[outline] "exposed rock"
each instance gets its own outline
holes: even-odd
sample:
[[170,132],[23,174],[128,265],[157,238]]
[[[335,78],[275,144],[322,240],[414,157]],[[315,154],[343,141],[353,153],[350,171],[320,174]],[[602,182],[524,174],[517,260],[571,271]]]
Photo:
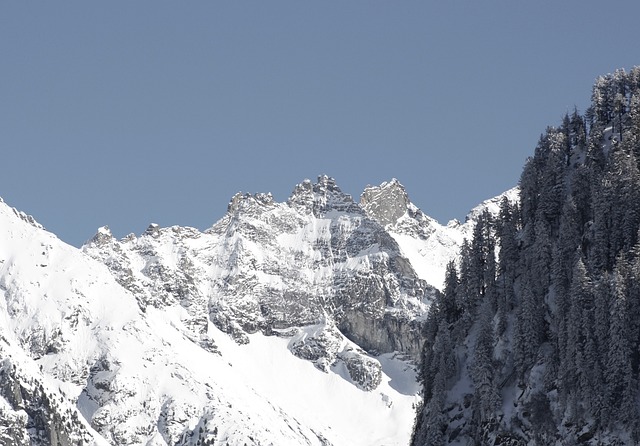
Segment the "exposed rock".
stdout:
[[348,372],[352,381],[361,389],[365,391],[372,391],[378,387],[382,379],[382,371],[380,363],[376,360],[352,349],[343,351],[338,354],[338,358],[345,363]]
[[379,186],[369,186],[365,189],[360,198],[360,204],[368,215],[380,222],[383,226],[395,224],[407,211],[410,203],[408,196],[404,188],[395,178],[388,182],[383,183]]
[[10,446],[21,446],[27,444],[38,446],[54,445],[65,446],[75,446],[87,444],[92,440],[93,436],[79,419],[77,410],[72,406],[55,390],[45,390],[40,378],[32,376],[16,367],[11,360],[7,358],[0,363],[0,418],[2,425],[0,432],[0,444]]
[[345,342],[344,337],[331,321],[299,329],[297,334],[292,337],[289,343],[289,348],[293,354],[299,357],[313,362],[316,367],[324,372],[328,372],[335,361]]
[[303,359],[312,361],[316,367],[324,372],[328,372],[332,369],[339,368],[344,365],[350,379],[356,386],[365,391],[371,391],[378,387],[382,378],[382,370],[379,361],[369,356],[363,351],[347,340],[330,319],[320,324],[299,329],[289,342],[289,348],[293,354]]
[[319,176],[316,184],[312,184],[310,180],[306,180],[296,186],[287,203],[292,208],[303,214],[311,214],[318,218],[324,217],[329,211],[333,211],[360,215],[364,214],[363,210],[356,204],[351,196],[342,192],[336,183],[334,179],[325,175]]
[[454,219],[444,226],[425,214],[411,202],[405,189],[397,180],[393,179],[378,186],[368,186],[360,197],[360,204],[368,216],[380,223],[397,243],[402,257],[407,258],[420,278],[432,286],[442,289],[444,281],[446,266],[449,261],[457,258],[464,239],[470,239],[478,217],[486,210],[493,215],[497,215],[502,198],[505,197],[512,202],[518,202],[518,189],[514,188],[495,198],[485,201],[470,212],[463,224]]

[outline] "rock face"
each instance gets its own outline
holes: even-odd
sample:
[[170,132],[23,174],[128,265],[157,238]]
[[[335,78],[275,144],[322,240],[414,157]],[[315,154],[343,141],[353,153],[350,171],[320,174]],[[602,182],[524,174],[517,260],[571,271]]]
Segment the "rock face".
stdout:
[[323,323],[296,330],[295,334],[291,339],[288,346],[291,352],[297,357],[312,361],[317,368],[325,372],[341,367],[346,370],[350,380],[359,388],[365,391],[371,391],[377,388],[382,378],[382,372],[380,363],[367,355],[364,351],[355,344],[348,341],[331,321],[324,321]]
[[369,216],[375,219],[384,226],[394,225],[409,211],[410,203],[408,196],[403,186],[395,179],[376,187],[368,186],[360,197],[360,203],[362,207]]
[[0,429],[0,444],[8,446],[21,446],[27,444],[47,444],[65,446],[75,446],[89,443],[93,438],[93,434],[86,424],[80,421],[81,417],[76,408],[69,404],[65,397],[60,391],[44,387],[42,381],[19,367],[9,358],[5,358],[0,365],[0,418],[3,429]]

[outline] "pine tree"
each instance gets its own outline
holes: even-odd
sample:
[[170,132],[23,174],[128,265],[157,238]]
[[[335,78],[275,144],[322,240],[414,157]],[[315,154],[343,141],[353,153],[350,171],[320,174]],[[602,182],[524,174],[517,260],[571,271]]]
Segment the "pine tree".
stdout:
[[454,322],[459,318],[460,312],[458,305],[458,296],[457,296],[459,284],[457,269],[454,261],[453,260],[448,263],[446,268],[444,288],[440,305],[444,320],[445,320],[450,324]]
[[584,118],[578,113],[577,108],[574,108],[574,110],[569,121],[568,141],[568,145],[570,149],[569,157],[567,160],[567,167],[576,168],[586,153],[587,145],[587,130]]
[[612,277],[611,273],[605,272],[598,280],[594,288],[594,311],[596,316],[593,329],[598,350],[597,354],[601,361],[605,362],[608,355],[609,344],[610,312],[615,292],[615,282]]
[[562,204],[564,199],[564,187],[565,169],[568,163],[569,157],[568,152],[569,140],[565,133],[561,130],[549,129],[545,137],[544,144],[547,148],[544,166],[541,170],[538,186],[539,202],[536,212],[536,219],[544,219],[551,228],[556,228],[558,224],[562,208]]
[[[444,371],[440,370],[435,374],[432,396],[424,406],[423,415],[424,418],[421,424],[422,429],[417,436],[415,445],[430,445],[439,446],[445,444],[445,434],[448,423],[448,418],[444,412],[446,397],[446,379]],[[445,365],[441,362],[439,366],[443,367]]]
[[596,80],[592,92],[591,102],[592,102],[593,111],[596,123],[607,124],[611,121],[613,114],[612,106],[613,102],[611,97],[610,80],[609,76],[599,76]]
[[469,292],[473,295],[478,303],[486,296],[488,288],[494,285],[496,268],[495,263],[495,241],[492,229],[492,219],[488,211],[484,211],[478,218],[474,227],[473,236],[470,247],[469,284],[470,287]]
[[[592,169],[585,164],[581,164],[573,170],[570,183],[572,205],[575,210],[574,221],[572,225],[578,233],[577,236],[580,237],[585,229],[586,225],[593,219],[593,212],[592,207],[594,175]],[[582,246],[583,252],[586,256],[586,246]],[[560,230],[560,236],[563,236],[562,227]]]
[[496,283],[497,305],[498,324],[497,329],[497,334],[502,335],[505,331],[507,327],[507,315],[515,303],[514,287],[518,268],[519,258],[519,250],[517,237],[518,227],[518,215],[517,208],[513,206],[505,196],[501,202],[499,217],[496,223],[496,235],[498,240],[499,250],[499,256],[497,268],[497,274],[498,280]]
[[618,255],[623,251],[628,251],[635,245],[640,224],[640,172],[633,153],[626,153],[621,150],[616,150],[610,156],[605,173],[594,197],[594,239],[593,262],[595,269],[611,271]]
[[494,336],[492,325],[493,313],[489,302],[485,302],[482,306],[480,312],[480,317],[477,337],[473,352],[472,366],[470,372],[474,385],[474,405],[478,419],[480,425],[496,417],[496,412],[500,405],[500,397],[497,390],[495,365],[493,360]]
[[429,382],[429,393],[424,392],[423,408],[418,417],[412,441],[412,445],[445,445],[445,434],[448,423],[448,418],[445,412],[445,405],[448,380],[455,375],[456,365],[450,334],[446,324],[443,320],[439,327],[435,342],[432,347],[430,367],[425,377]]
[[571,196],[565,202],[560,222],[559,234],[553,250],[551,269],[551,283],[553,291],[550,304],[552,308],[552,326],[550,330],[553,334],[558,355],[558,366],[562,369],[567,350],[568,334],[567,329],[570,304],[570,292],[573,270],[576,258],[580,256],[580,231],[577,223],[578,213]]
[[616,413],[611,417],[612,421],[620,421],[627,422],[636,419],[638,412],[636,399],[638,394],[634,382],[631,363],[631,351],[629,310],[624,281],[620,274],[616,271],[613,278],[613,289],[615,293],[611,307],[610,318],[609,342],[606,369],[609,408],[616,408]]
[[590,299],[588,295],[591,285],[587,275],[585,266],[581,258],[577,259],[573,272],[568,301],[569,305],[569,309],[565,316],[566,334],[566,345],[564,349],[564,355],[561,359],[561,367],[560,371],[561,387],[565,392],[572,393],[576,399],[580,399],[580,393],[581,386],[584,382],[584,378],[581,374],[581,368],[584,364],[584,346],[585,344],[583,324],[583,310],[584,306]]
[[636,159],[640,159],[640,91],[636,91],[632,96],[630,100],[629,111],[629,119],[628,126],[624,134],[623,146],[627,151],[631,151],[634,155]]
[[471,248],[470,244],[467,239],[464,239],[460,251],[459,284],[457,290],[457,307],[463,311],[467,313],[475,292],[474,277]]
[[[639,240],[629,254],[630,259],[628,264],[618,266],[618,270],[622,272],[621,275],[625,280],[625,284],[627,292],[627,304],[630,324],[629,329],[629,338],[631,347],[640,345],[640,236]],[[640,349],[633,347],[631,357],[631,362],[633,373],[637,377],[640,370]],[[620,268],[627,265],[626,269]]]
[[516,318],[514,346],[514,361],[518,376],[522,379],[527,371],[535,364],[537,360],[538,350],[543,340],[544,322],[542,307],[533,290],[533,287],[529,284],[524,284],[521,289],[520,303],[516,313]]

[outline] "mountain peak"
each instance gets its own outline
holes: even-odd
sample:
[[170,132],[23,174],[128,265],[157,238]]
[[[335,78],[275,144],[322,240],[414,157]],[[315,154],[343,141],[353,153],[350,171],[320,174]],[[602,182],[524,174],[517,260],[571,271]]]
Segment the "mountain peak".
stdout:
[[384,182],[378,186],[374,186],[368,185],[360,196],[360,204],[367,214],[377,220],[384,226],[391,224],[395,224],[407,211],[410,204],[409,198],[403,185],[396,179],[394,178],[387,182]]
[[146,235],[156,238],[160,235],[160,229],[159,225],[155,223],[151,223],[147,228],[144,233]]
[[333,187],[337,187],[335,179],[325,174],[323,174],[318,176],[317,180],[317,184],[319,185],[323,185]]
[[268,206],[274,203],[273,197],[271,193],[258,193],[254,194],[238,192],[231,199],[228,206],[228,213],[234,213],[249,206],[250,207],[255,205],[262,206]]
[[293,208],[307,214],[311,213],[317,217],[321,217],[330,211],[344,212],[362,214],[362,210],[353,199],[351,195],[344,193],[338,186],[334,178],[326,175],[318,175],[317,183],[313,184],[309,179],[306,179],[295,187],[291,195],[286,203]]
[[111,231],[109,227],[105,225],[99,228],[94,236],[87,242],[99,246],[104,246],[111,243],[114,238]]

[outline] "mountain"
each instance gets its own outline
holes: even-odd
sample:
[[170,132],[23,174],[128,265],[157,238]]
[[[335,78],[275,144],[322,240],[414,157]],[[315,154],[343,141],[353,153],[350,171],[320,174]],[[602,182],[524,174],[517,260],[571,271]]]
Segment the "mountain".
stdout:
[[430,308],[424,328],[425,341],[420,370],[423,398],[412,441],[412,445],[621,445],[640,444],[640,323],[640,66],[627,73],[623,69],[597,79],[593,88],[591,105],[582,116],[577,110],[565,116],[559,126],[546,128],[521,175],[519,204],[503,200],[496,215],[476,214],[472,237],[462,246],[459,264],[447,266],[443,290]]
[[[0,203],[0,375],[0,443],[9,445],[84,444],[150,445],[243,444],[337,445],[408,444],[416,406],[420,400],[414,365],[420,360],[425,314],[439,292],[427,279],[438,285],[443,281],[439,271],[423,271],[447,263],[474,221],[442,227],[411,204],[402,186],[395,180],[364,192],[360,205],[340,190],[333,179],[322,175],[315,184],[307,180],[296,186],[286,203],[276,203],[269,194],[238,194],[232,198],[226,214],[206,232],[186,227],[161,228],[153,224],[142,234],[117,240],[105,226],[79,250],[63,243],[27,215]],[[406,237],[415,237],[418,250],[412,251]],[[384,208],[396,210],[385,219]],[[425,259],[413,265],[411,256]]]
[[[139,238],[131,237],[116,242],[104,228],[83,248],[84,252],[107,265],[118,282],[134,294],[143,310],[148,306],[180,305],[188,312],[192,335],[202,345],[207,345],[206,332],[208,320],[242,344],[248,342],[248,334],[257,332],[286,333],[293,329],[328,321],[326,328],[331,333],[333,322],[339,331],[368,351],[384,353],[398,351],[418,357],[421,345],[419,327],[412,322],[423,315],[436,291],[417,276],[409,262],[400,255],[399,247],[379,223],[368,217],[349,195],[342,193],[332,178],[322,176],[315,185],[308,181],[298,184],[286,203],[276,203],[269,194],[238,194],[231,199],[226,216],[203,233],[193,229],[176,227],[163,229],[153,225]],[[306,337],[292,351],[303,356],[320,354],[309,350],[315,338]],[[324,369],[324,359],[330,364],[334,362],[336,351],[328,358],[319,358],[318,366]],[[330,336],[321,330],[317,336]]]

